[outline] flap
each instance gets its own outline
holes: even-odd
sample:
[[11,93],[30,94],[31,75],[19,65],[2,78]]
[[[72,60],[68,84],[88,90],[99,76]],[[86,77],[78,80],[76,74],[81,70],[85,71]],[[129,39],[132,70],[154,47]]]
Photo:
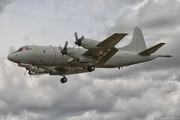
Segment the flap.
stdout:
[[111,50],[107,52],[103,57],[103,55],[98,57],[99,58],[95,60],[94,63],[97,63],[97,65],[104,65],[104,63],[105,63],[119,50],[114,47],[112,48],[111,49]]

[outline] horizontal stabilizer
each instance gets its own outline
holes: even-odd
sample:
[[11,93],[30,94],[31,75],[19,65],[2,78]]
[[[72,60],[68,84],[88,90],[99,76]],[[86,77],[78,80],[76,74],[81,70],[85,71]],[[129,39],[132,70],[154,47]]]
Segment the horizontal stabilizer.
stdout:
[[140,55],[149,55],[155,52],[166,43],[160,43],[156,45],[147,49],[143,51],[138,53]]

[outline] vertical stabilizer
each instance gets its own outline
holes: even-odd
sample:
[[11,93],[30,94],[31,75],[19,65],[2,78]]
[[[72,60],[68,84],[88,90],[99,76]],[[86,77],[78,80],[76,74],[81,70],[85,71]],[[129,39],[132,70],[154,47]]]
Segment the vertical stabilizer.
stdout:
[[140,28],[136,27],[134,30],[134,31],[131,42],[126,46],[119,49],[120,50],[129,51],[138,53],[146,49],[146,46],[142,32]]

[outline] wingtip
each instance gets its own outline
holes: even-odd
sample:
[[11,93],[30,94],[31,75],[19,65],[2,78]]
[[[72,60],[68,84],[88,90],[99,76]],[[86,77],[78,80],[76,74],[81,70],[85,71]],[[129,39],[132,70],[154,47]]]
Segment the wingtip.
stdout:
[[172,57],[172,55],[159,55],[159,57]]
[[128,33],[114,33],[114,35],[121,34],[128,35]]
[[165,57],[172,57],[172,55],[165,55]]

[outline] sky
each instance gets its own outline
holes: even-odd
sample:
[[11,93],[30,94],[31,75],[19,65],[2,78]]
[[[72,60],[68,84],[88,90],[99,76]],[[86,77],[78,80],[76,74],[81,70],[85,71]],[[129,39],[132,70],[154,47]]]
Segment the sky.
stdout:
[[[94,0],[5,0],[0,0],[0,45],[1,49],[0,54],[0,119],[3,120],[90,120],[180,120],[180,66],[179,62],[180,58],[179,52],[180,40],[179,42],[180,34],[180,0]],[[74,46],[74,32],[78,32],[79,36],[84,35],[85,37],[101,41],[107,37],[115,33],[129,33],[116,47],[126,46],[132,38],[133,31],[136,26],[140,27],[144,35],[147,47],[150,47],[161,42],[167,43],[157,51],[157,54],[168,54],[174,56],[171,58],[159,58],[152,61],[126,67],[120,70],[116,69],[97,69],[93,72],[66,76],[69,81],[65,84],[59,83],[60,76],[41,75],[35,76],[30,76],[25,74],[25,69],[12,62],[7,60],[8,54],[25,45],[51,45],[55,46],[64,45],[65,41],[69,41],[69,46]]]

